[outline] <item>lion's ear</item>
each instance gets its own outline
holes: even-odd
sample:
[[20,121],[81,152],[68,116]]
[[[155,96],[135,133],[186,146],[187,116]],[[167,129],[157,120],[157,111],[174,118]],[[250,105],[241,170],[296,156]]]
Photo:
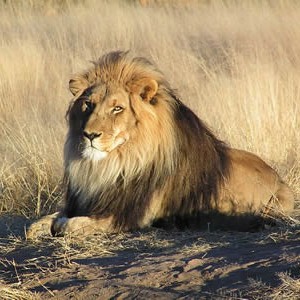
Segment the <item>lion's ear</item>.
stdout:
[[74,96],[75,96],[82,93],[85,89],[87,89],[89,85],[86,79],[83,78],[79,76],[76,77],[72,78],[71,78],[69,82],[69,89]]
[[145,79],[143,79],[138,82],[133,89],[134,89],[134,92],[138,93],[142,99],[146,101],[150,101],[153,99],[157,92],[158,88],[158,84],[156,80],[147,78]]

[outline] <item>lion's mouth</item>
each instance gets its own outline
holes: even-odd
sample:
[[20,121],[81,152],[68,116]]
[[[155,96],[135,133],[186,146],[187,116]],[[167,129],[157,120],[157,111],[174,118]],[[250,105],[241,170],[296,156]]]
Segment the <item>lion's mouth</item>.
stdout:
[[127,142],[128,138],[129,137],[122,135],[120,135],[116,137],[112,143],[102,143],[94,141],[88,142],[86,142],[86,146],[82,153],[82,157],[96,161],[102,160],[102,159],[106,158],[109,153],[118,148]]

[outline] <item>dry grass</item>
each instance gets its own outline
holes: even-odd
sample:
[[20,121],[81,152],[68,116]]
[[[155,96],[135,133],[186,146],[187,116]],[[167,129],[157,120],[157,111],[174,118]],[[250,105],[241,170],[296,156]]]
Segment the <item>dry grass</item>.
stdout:
[[298,131],[300,120],[299,115],[300,49],[300,5],[295,1],[276,2],[244,1],[216,1],[209,5],[204,1],[191,1],[192,4],[177,7],[133,5],[135,1],[80,1],[68,1],[63,5],[58,1],[47,1],[44,6],[34,1],[21,6],[12,1],[1,5],[0,18],[1,50],[0,65],[0,130],[2,162],[0,169],[0,212],[12,212],[29,216],[38,216],[52,210],[62,195],[61,181],[62,175],[62,148],[66,127],[64,117],[70,97],[66,86],[70,75],[89,66],[89,61],[94,60],[105,52],[116,49],[131,49],[134,53],[148,57],[162,69],[174,87],[178,88],[182,97],[217,134],[233,146],[255,152],[273,165],[299,196],[300,168],[298,146],[300,142]]
[[28,291],[16,288],[6,287],[4,286],[2,287],[0,282],[0,289],[1,299],[6,300],[35,300],[40,299],[36,293],[32,293]]
[[[64,116],[71,97],[67,88],[70,75],[89,66],[89,61],[96,59],[105,52],[118,49],[131,50],[134,54],[146,56],[159,66],[169,79],[173,87],[177,88],[181,96],[218,135],[232,146],[255,152],[272,165],[291,186],[299,199],[300,192],[300,155],[298,150],[300,121],[300,3],[296,1],[176,1],[176,5],[168,6],[166,1],[140,1],[151,4],[144,6],[138,5],[136,1],[75,1],[50,0],[46,1],[15,1],[0,2],[0,151],[1,155],[0,174],[0,214],[10,213],[33,217],[53,211],[62,197],[62,150],[66,127]],[[142,252],[145,248],[151,249],[171,247],[175,239],[184,239],[184,235],[166,239],[155,232],[133,236],[119,235],[112,238],[105,235],[82,241],[69,238],[50,240],[46,244],[56,250],[51,254],[57,264],[68,264],[74,259],[95,255],[102,256],[111,255],[117,251],[134,249]],[[299,281],[287,274],[280,274],[281,285],[276,289],[270,289],[256,282],[252,283],[254,297],[265,291],[269,299],[292,299],[300,292]],[[194,244],[183,247],[181,251],[187,255],[207,251],[222,244],[234,242],[235,236],[221,235],[214,236],[210,233],[211,244],[194,237]],[[18,286],[4,285],[0,284],[0,299],[37,299],[38,295]],[[262,238],[251,236],[258,244],[288,240],[299,234],[298,230],[282,226],[280,232],[267,233]],[[0,243],[0,253],[8,253],[25,243],[13,237],[7,242]],[[46,257],[40,257],[40,262],[28,261],[43,270]],[[238,243],[250,237],[239,235]],[[299,201],[295,216],[300,216]],[[157,6],[153,2],[164,3]],[[291,225],[298,223],[291,220]]]
[[246,297],[246,299],[265,300],[279,300],[283,299],[290,300],[298,300],[300,292],[300,280],[292,277],[286,273],[280,273],[276,276],[280,282],[277,288],[272,288],[265,284],[260,281],[253,280],[249,280],[249,288],[247,293],[240,292],[240,296],[232,295],[232,299],[244,299],[242,296]]

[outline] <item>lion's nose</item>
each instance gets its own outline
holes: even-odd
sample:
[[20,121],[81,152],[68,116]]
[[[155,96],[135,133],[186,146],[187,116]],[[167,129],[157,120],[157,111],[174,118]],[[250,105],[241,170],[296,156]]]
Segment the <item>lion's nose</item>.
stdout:
[[83,135],[89,139],[91,141],[96,138],[101,136],[101,133],[94,133],[96,132],[89,133],[85,131],[84,130]]

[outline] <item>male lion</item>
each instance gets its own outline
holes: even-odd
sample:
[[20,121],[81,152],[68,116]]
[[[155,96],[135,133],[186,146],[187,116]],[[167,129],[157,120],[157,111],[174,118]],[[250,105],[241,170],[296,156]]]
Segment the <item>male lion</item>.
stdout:
[[180,101],[162,74],[146,59],[139,57],[132,57],[126,52],[111,52],[98,60],[90,70],[70,80],[69,86],[74,98],[67,113],[69,124],[69,129],[64,151],[65,159],[65,176],[67,184],[66,201],[64,209],[59,213],[45,217],[32,225],[27,234],[29,238],[51,231],[53,235],[66,233],[85,234],[99,232],[112,232],[133,230],[146,227],[161,219],[190,219],[199,217],[201,213],[210,213],[215,212],[227,216],[288,214],[294,209],[294,198],[290,189],[280,178],[276,172],[256,155],[243,151],[230,148],[216,137],[191,110]]

